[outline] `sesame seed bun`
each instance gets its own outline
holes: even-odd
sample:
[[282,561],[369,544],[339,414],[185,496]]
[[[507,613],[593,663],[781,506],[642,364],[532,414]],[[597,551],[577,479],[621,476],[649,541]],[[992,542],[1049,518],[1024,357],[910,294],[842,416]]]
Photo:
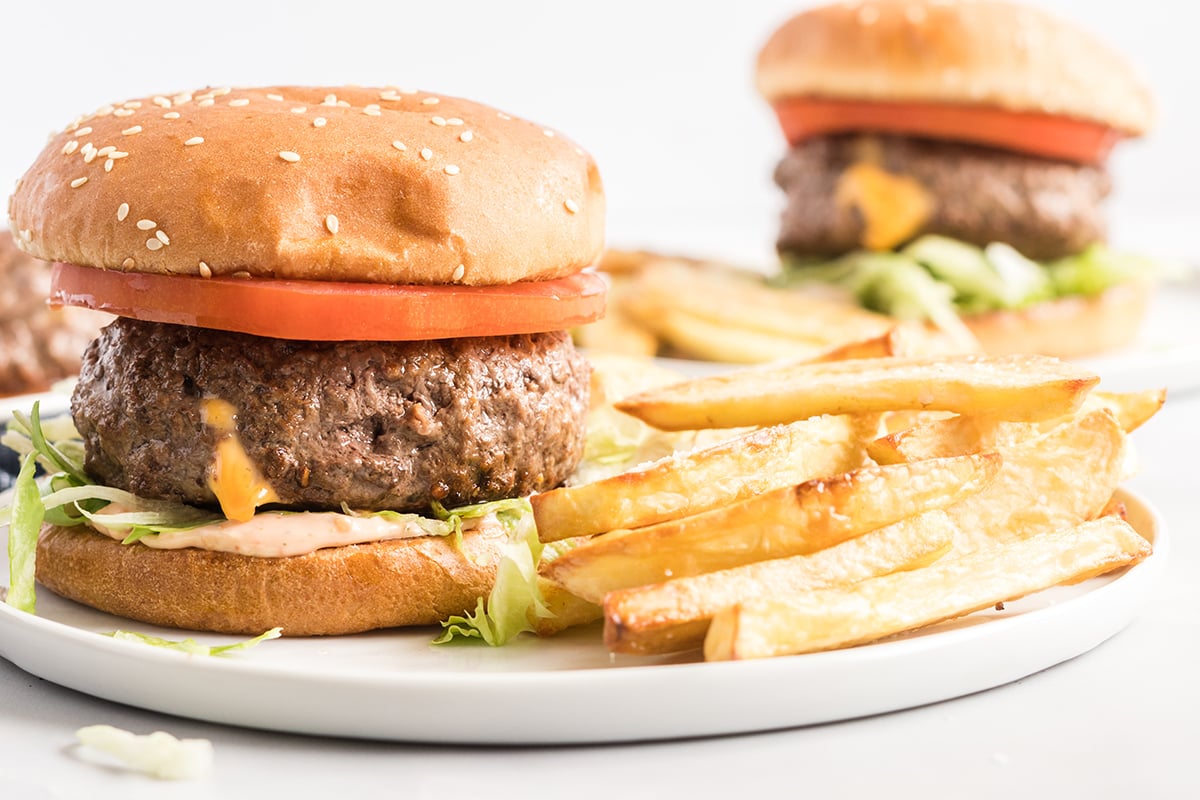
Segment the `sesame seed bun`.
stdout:
[[1099,123],[1130,136],[1143,134],[1152,125],[1154,110],[1150,91],[1118,53],[1071,23],[1038,9],[991,1],[952,3],[933,0],[872,0],[823,6],[799,14],[782,25],[764,45],[757,60],[757,88],[772,104],[789,98],[812,97],[831,99],[975,105],[1073,118]]
[[77,119],[52,139],[22,180],[10,201],[9,214],[21,248],[40,258],[92,267],[149,273],[421,284],[497,285],[567,276],[594,262],[603,244],[604,195],[592,157],[561,134],[478,103],[430,93],[355,87],[273,87],[249,89],[211,89],[130,100]]
[[464,533],[461,550],[444,537],[423,537],[322,549],[305,555],[282,558],[264,558],[190,548],[169,551],[126,545],[83,526],[68,528],[45,525],[39,540],[36,561],[37,580],[54,593],[112,614],[160,626],[253,636],[277,625],[289,636],[348,634],[387,627],[433,625],[452,615],[474,610],[476,601],[490,590],[507,536],[498,522]]

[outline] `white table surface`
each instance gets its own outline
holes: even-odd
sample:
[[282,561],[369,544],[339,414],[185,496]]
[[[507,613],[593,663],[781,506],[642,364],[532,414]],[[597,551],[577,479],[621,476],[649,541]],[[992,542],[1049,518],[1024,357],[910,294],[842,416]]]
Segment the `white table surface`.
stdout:
[[[254,731],[166,716],[102,701],[50,684],[0,659],[0,796],[7,798],[236,798],[262,795],[288,797],[522,798],[753,798],[770,796],[845,797],[1056,797],[1129,798],[1200,797],[1200,579],[1200,542],[1195,505],[1200,498],[1200,393],[1170,398],[1164,410],[1135,434],[1143,469],[1129,484],[1159,509],[1171,533],[1172,547],[1164,584],[1131,626],[1090,653],[1007,686],[926,707],[842,723],[778,732],[677,742],[591,747],[493,749],[408,745],[304,737]],[[215,745],[215,769],[203,780],[169,783],[84,762],[73,747],[76,728],[102,722],[144,733],[163,728],[179,737],[208,737]]]

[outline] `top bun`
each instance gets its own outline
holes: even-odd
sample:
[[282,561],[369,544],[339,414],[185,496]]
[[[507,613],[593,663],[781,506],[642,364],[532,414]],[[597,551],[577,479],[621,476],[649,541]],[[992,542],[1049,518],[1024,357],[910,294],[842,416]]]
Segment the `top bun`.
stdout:
[[1121,55],[1065,20],[1034,8],[989,0],[954,2],[931,0],[851,0],[813,9],[791,18],[771,36],[758,57],[757,84],[760,93],[772,103],[793,97],[983,105],[1021,112],[1033,112],[1097,122],[1128,135],[1141,135],[1152,125],[1154,112],[1151,94]]
[[42,259],[124,271],[388,283],[494,285],[567,276],[594,262],[603,244],[604,196],[597,168],[589,155],[561,134],[471,101],[423,92],[355,87],[274,87],[249,89],[218,88],[145,98],[103,107],[54,137],[19,183],[8,210],[19,247]]

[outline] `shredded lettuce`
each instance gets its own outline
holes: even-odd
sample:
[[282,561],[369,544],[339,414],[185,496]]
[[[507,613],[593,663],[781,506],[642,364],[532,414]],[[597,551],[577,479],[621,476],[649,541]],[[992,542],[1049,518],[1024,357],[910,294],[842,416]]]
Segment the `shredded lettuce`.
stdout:
[[14,497],[10,512],[8,548],[10,583],[4,602],[16,609],[35,614],[36,599],[35,584],[35,558],[37,542],[45,511],[34,475],[35,469],[35,459],[32,454],[26,456],[13,489]]
[[179,739],[164,731],[158,731],[145,735],[138,735],[126,730],[107,725],[93,725],[78,729],[75,734],[81,745],[110,755],[127,768],[164,780],[198,779],[211,771],[213,763],[213,745],[208,739]]
[[251,648],[264,641],[277,638],[281,635],[282,629],[277,626],[253,638],[231,644],[214,646],[204,645],[190,638],[176,641],[136,632],[117,630],[103,634],[119,640],[129,641],[200,656],[221,656]]
[[1103,244],[1095,244],[1080,253],[1047,263],[1033,261],[1006,244],[994,243],[982,248],[943,236],[928,235],[918,238],[896,253],[855,252],[824,262],[785,259],[782,272],[771,281],[778,287],[817,282],[846,288],[864,307],[902,318],[926,319],[953,333],[958,326],[950,315],[1022,308],[1046,300],[1075,295],[1092,296],[1136,277],[1169,277],[1174,269],[1164,261],[1113,251]]
[[[495,513],[508,530],[509,538],[497,568],[496,580],[487,598],[479,598],[474,612],[453,616],[442,622],[444,631],[433,643],[440,644],[475,640],[494,646],[504,645],[521,633],[533,630],[529,614],[544,617],[551,615],[542,597],[537,578],[537,569],[544,547],[538,538],[532,515],[532,508],[527,499],[514,499],[465,508],[468,513],[480,514],[487,506],[501,506]],[[457,509],[451,514],[461,514],[465,509]]]

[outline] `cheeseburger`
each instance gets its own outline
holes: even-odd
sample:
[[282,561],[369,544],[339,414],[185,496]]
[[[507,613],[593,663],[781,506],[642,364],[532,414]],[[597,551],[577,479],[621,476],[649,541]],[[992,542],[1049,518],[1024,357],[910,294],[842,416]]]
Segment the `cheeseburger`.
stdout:
[[555,131],[464,99],[401,89],[273,87],[208,89],[118,102],[74,121],[51,141],[19,183],[8,210],[19,247],[55,264],[50,301],[118,314],[86,351],[70,409],[84,452],[80,474],[66,476],[79,500],[48,508],[36,555],[37,580],[58,594],[121,616],[167,626],[232,633],[334,634],[436,622],[471,609],[490,588],[509,534],[486,504],[551,488],[571,474],[582,454],[590,368],[564,331],[603,315],[604,284],[586,271],[602,248],[605,196],[591,156]]
[[1118,347],[1134,337],[1147,302],[1147,260],[1108,251],[1102,204],[1111,187],[1105,161],[1116,142],[1145,133],[1153,120],[1153,104],[1147,89],[1120,55],[1075,26],[1042,11],[1004,2],[866,1],[816,7],[789,20],[770,37],[757,58],[757,87],[775,110],[790,148],[774,174],[787,199],[777,245],[791,276],[799,280],[829,280],[850,288],[861,302],[880,311],[956,323],[959,314],[988,351],[1077,356]]

